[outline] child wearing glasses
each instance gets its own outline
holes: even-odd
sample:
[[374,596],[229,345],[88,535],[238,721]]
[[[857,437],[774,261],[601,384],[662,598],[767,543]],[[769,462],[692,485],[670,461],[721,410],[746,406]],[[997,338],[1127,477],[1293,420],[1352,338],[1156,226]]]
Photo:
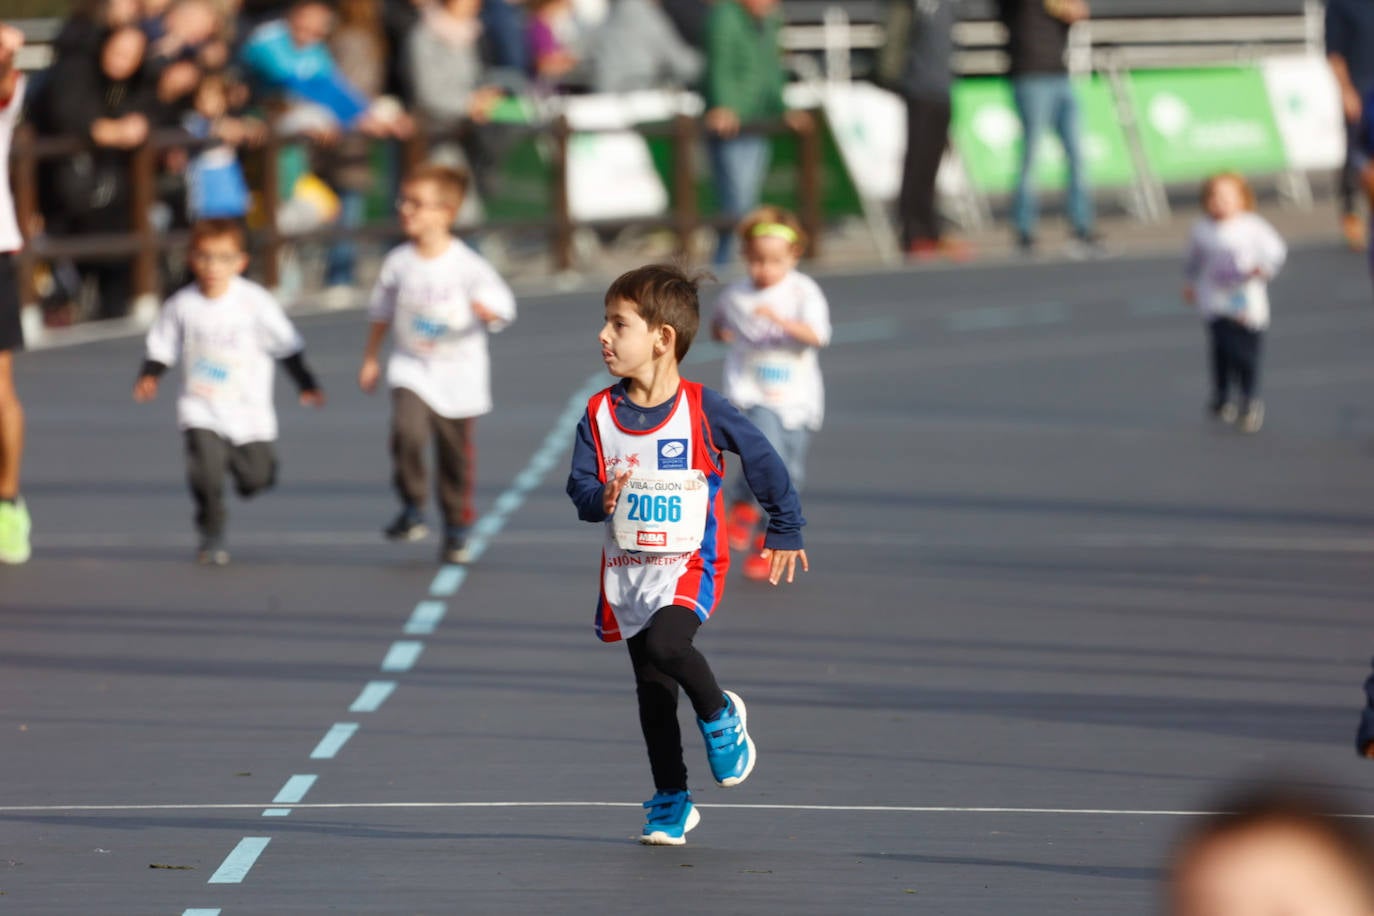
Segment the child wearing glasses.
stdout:
[[[797,216],[779,207],[763,206],[746,215],[738,231],[748,275],[726,287],[718,299],[711,324],[713,339],[729,344],[725,359],[723,394],[761,430],[784,461],[794,487],[801,489],[810,435],[821,427],[824,409],[824,393],[817,353],[830,342],[831,329],[827,299],[816,282],[796,269],[807,243]],[[761,554],[767,519],[761,515],[744,475],[736,474],[727,485],[727,532],[731,549],[749,551],[742,568],[747,579],[767,579],[771,565]]]
[[222,490],[226,473],[233,477],[239,495],[246,499],[275,484],[277,465],[274,444],[279,429],[273,402],[274,360],[279,360],[300,390],[301,404],[322,407],[326,398],[303,359],[303,341],[270,291],[240,276],[248,263],[244,229],[235,220],[209,219],[194,224],[188,261],[196,281],[169,297],[147,335],[145,360],[133,389],[134,400],[141,403],[155,399],[162,374],[179,360],[183,367],[183,387],[177,403],[178,421],[184,437],[189,484],[196,507],[195,521],[199,536],[197,559],[201,564],[222,566],[230,562],[225,543],[226,513]]
[[383,531],[393,541],[417,541],[427,536],[423,512],[427,491],[426,448],[434,441],[438,501],[443,521],[440,563],[468,563],[467,534],[473,519],[473,420],[492,409],[487,336],[514,321],[516,309],[513,293],[491,264],[451,233],[468,185],[467,172],[439,165],[425,165],[411,171],[403,183],[398,204],[401,226],[407,240],[384,259],[369,305],[370,327],[358,379],[362,391],[372,393],[381,377],[380,348],[389,331],[395,332],[385,374],[392,396],[391,449],[394,488],[401,502],[400,514]]

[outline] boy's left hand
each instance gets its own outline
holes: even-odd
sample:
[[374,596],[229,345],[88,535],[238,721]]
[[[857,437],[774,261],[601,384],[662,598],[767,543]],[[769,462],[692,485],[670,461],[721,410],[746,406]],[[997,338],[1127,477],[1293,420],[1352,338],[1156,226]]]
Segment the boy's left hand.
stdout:
[[320,389],[310,389],[300,392],[299,399],[299,403],[303,406],[315,408],[320,408],[324,406],[326,400],[324,392]]
[[785,570],[786,580],[789,584],[793,582],[797,560],[800,559],[802,570],[809,571],[809,563],[805,550],[778,550],[766,548],[760,553],[763,558],[770,560],[770,570],[768,581],[773,585],[779,584]]

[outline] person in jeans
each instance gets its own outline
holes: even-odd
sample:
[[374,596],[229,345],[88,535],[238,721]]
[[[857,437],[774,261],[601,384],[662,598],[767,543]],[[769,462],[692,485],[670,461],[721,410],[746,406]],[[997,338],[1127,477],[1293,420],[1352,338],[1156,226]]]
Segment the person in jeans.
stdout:
[[[784,79],[778,34],[781,25],[780,0],[718,0],[708,17],[703,87],[708,154],[715,181],[718,211],[734,223],[758,205],[771,154],[769,137],[741,132],[741,126],[750,122],[786,116],[795,130],[806,130],[810,122],[803,113],[786,114],[782,94]],[[718,267],[728,264],[735,248],[730,230],[721,231],[714,261]]]
[[1067,213],[1075,236],[1074,253],[1100,254],[1101,244],[1095,232],[1095,215],[1082,152],[1079,110],[1064,60],[1070,26],[1089,17],[1089,8],[1085,0],[998,0],[999,15],[1008,32],[1009,71],[1016,108],[1023,128],[1023,152],[1012,211],[1018,246],[1025,254],[1035,251],[1039,209],[1033,180],[1039,143],[1046,129],[1052,127],[1062,143],[1068,165]]

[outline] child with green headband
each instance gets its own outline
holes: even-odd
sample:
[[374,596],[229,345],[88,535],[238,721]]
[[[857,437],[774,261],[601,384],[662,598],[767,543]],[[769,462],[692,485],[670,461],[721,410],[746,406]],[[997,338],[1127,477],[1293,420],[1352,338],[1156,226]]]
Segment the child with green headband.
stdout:
[[[827,299],[816,282],[796,269],[807,243],[797,216],[778,207],[764,206],[747,215],[737,230],[748,275],[727,286],[717,301],[711,327],[714,339],[730,344],[725,361],[723,394],[759,428],[783,459],[794,484],[800,491],[811,434],[820,428],[824,411],[823,385],[817,357],[818,350],[829,343],[831,331]],[[770,565],[760,554],[766,522],[741,474],[728,478],[727,531],[731,549],[750,551],[743,565],[745,576],[752,579],[767,579]]]

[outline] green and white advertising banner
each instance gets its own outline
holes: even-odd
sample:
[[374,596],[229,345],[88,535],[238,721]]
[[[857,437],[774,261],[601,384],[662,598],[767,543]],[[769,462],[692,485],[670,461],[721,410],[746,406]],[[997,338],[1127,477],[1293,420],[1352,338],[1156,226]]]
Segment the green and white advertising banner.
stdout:
[[1288,163],[1262,75],[1256,67],[1135,71],[1128,76],[1129,96],[1137,116],[1144,153],[1154,175],[1164,183],[1193,182],[1220,171],[1236,171],[1246,174],[1270,174],[1285,171]]
[[1265,59],[1260,65],[1289,164],[1299,170],[1325,170],[1338,168],[1343,164],[1346,141],[1344,117],[1338,85],[1326,60],[1318,55],[1292,55]]
[[[1022,152],[1022,130],[1009,81],[1003,78],[970,78],[957,82],[953,91],[952,139],[973,185],[986,193],[1006,193],[1014,189],[1018,179]],[[1136,181],[1132,159],[1108,85],[1098,80],[1079,80],[1073,85],[1079,107],[1082,147],[1090,184],[1096,187],[1127,187]],[[1038,188],[1061,189],[1067,185],[1067,160],[1054,130],[1046,130],[1037,153],[1035,177]]]

